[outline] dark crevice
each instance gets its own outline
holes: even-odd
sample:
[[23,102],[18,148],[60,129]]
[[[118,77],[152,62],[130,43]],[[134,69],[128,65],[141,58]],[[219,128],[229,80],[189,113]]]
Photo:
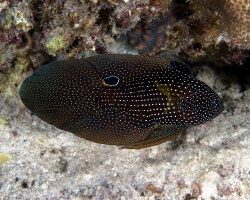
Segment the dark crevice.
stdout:
[[70,46],[66,49],[66,53],[68,53],[75,48],[77,48],[79,44],[79,40],[78,37],[77,37]]
[[104,25],[108,25],[110,21],[110,17],[112,14],[114,10],[114,8],[110,7],[105,7],[101,9],[100,9],[98,13],[98,17],[99,16],[97,20],[96,19],[96,24],[99,25],[103,24]]

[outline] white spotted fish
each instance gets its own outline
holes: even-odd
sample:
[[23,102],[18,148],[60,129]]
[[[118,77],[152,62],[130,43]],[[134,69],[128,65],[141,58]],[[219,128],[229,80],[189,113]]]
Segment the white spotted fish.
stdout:
[[135,55],[106,54],[104,55],[99,55],[79,60],[56,61],[40,67],[29,77],[25,79],[20,89],[20,97],[25,106],[44,121],[55,126],[60,129],[71,132],[80,137],[93,142],[111,145],[117,145],[124,148],[130,148],[139,149],[156,145],[171,139],[184,132],[187,128],[204,123],[219,115],[223,110],[223,106],[222,102],[216,93],[208,86],[204,83],[192,77],[186,66],[175,61]]

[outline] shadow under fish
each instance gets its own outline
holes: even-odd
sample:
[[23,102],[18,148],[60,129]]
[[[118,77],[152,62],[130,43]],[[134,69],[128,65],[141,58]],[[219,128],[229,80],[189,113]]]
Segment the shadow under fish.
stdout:
[[185,65],[172,60],[146,57],[146,56],[114,54],[104,54],[95,56],[80,60],[72,59],[64,61],[56,61],[40,67],[30,77],[26,78],[21,87],[19,93],[22,101],[27,108],[44,121],[55,126],[60,129],[71,132],[80,137],[93,142],[111,145],[116,145],[125,148],[139,149],[159,144],[172,139],[176,137],[190,127],[205,123],[219,115],[223,110],[223,104],[219,97],[209,86],[193,77]]

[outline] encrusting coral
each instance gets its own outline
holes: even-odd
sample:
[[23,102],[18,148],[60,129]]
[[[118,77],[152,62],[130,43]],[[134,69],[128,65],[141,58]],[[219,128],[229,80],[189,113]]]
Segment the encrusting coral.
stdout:
[[249,37],[250,37],[250,0],[221,0],[217,1],[207,0],[201,1],[193,0],[193,4],[197,6],[196,9],[204,9],[206,15],[205,9],[207,8],[209,12],[214,13],[216,17],[215,16],[216,21],[214,21],[218,24],[217,28],[222,32],[228,32],[228,37],[232,43],[232,44],[242,49],[249,49],[250,47]]
[[237,1],[223,0],[216,1],[208,0],[201,1],[193,0],[184,2],[179,0],[173,0],[169,6],[167,12],[159,11],[157,16],[153,17],[148,15],[143,15],[138,23],[135,27],[129,34],[129,40],[131,44],[136,46],[139,53],[149,55],[155,55],[165,51],[166,52],[172,52],[176,54],[182,53],[188,55],[191,60],[200,61],[201,60],[218,64],[238,64],[244,62],[249,53],[250,44],[249,39],[250,28],[249,15],[249,1],[235,0]]
[[104,1],[94,0],[90,1],[84,0],[69,0],[63,1],[59,0],[53,1],[47,0],[43,1],[39,0],[28,0],[21,2],[13,0],[6,0],[0,4],[1,13],[0,24],[0,68],[2,72],[7,72],[10,68],[14,66],[16,55],[18,50],[27,47],[29,40],[33,43],[28,49],[29,53],[22,59],[30,60],[30,56],[39,58],[28,66],[35,67],[39,66],[45,59],[40,59],[44,54],[53,56],[60,55],[64,57],[81,57],[82,50],[88,50],[100,53],[108,52],[107,45],[114,42],[117,37],[134,27],[140,19],[141,12],[148,11],[152,13],[156,9],[152,6],[149,6],[150,2],[149,0],[143,2],[135,1]]
[[229,12],[233,14],[232,15],[230,30],[229,29],[231,36],[240,42],[238,43],[242,43],[243,47],[245,46],[245,48],[249,49],[250,47],[250,41],[249,43],[250,37],[250,1],[248,0],[228,0],[226,7],[228,7]]

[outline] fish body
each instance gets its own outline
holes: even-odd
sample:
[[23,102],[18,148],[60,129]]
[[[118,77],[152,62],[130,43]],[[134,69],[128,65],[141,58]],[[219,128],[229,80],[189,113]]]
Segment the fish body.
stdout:
[[194,78],[190,73],[185,65],[171,60],[146,57],[146,56],[114,54],[99,55],[79,60],[56,61],[40,67],[30,77],[26,78],[21,86],[19,94],[24,105],[44,121],[55,126],[60,129],[71,132],[80,137],[98,143],[116,145],[126,148],[131,148],[138,149],[156,145],[171,139],[184,132],[187,128],[204,123],[219,115],[223,110],[223,105],[217,94],[208,86],[204,83]]

